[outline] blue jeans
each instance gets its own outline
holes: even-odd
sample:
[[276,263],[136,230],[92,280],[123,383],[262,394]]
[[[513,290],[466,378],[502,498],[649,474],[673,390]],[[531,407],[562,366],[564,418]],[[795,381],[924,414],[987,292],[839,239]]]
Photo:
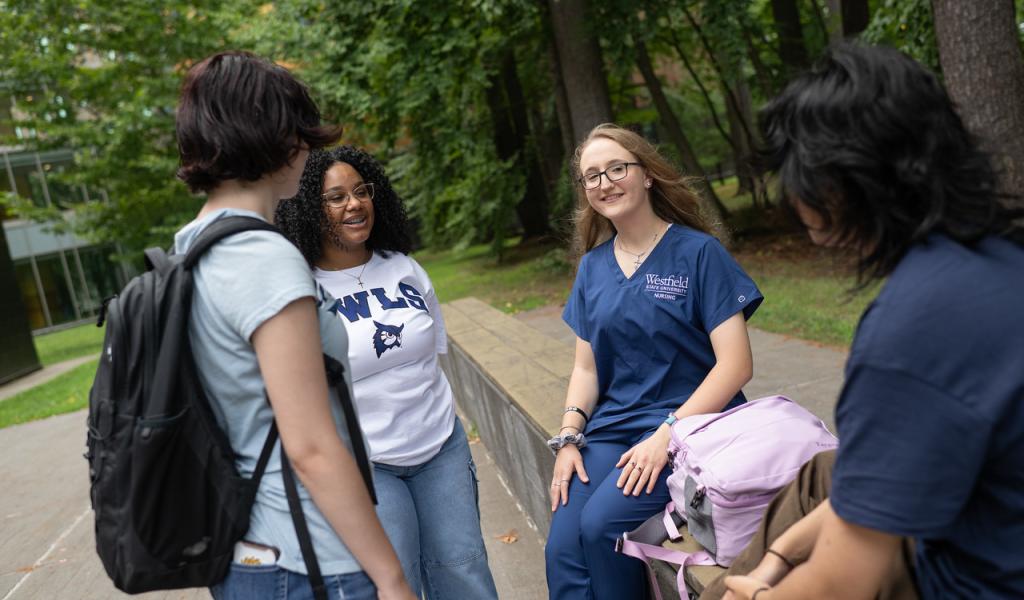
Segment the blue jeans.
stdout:
[[421,465],[404,467],[374,463],[375,486],[378,499],[377,514],[400,560],[407,580],[416,596],[424,592],[427,600],[488,600],[497,598],[496,588],[487,561],[487,555],[481,534],[476,471],[462,425],[456,417],[454,430],[436,456]]
[[[308,578],[304,575],[283,569],[276,565],[264,566],[248,566],[232,563],[228,576],[220,583],[210,588],[211,595],[216,600],[312,600],[313,594]],[[361,572],[339,575],[327,575],[323,576],[327,590],[329,600],[377,600],[377,592],[375,586],[366,574]]]

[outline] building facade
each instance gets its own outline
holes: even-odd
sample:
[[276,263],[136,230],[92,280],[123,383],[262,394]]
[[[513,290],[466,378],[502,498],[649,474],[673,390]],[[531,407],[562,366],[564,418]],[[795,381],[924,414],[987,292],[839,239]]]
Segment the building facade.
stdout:
[[[50,225],[14,218],[7,214],[1,214],[9,256],[31,329],[38,332],[82,321],[96,315],[104,298],[117,293],[126,281],[125,269],[111,258],[117,249],[110,245],[95,245],[70,233],[57,233]],[[105,199],[101,191],[93,199],[86,188],[75,189],[61,183],[54,175],[73,167],[73,152],[66,150],[41,152],[15,147],[0,147],[0,192],[12,192],[42,207],[51,206],[63,207],[82,200]]]

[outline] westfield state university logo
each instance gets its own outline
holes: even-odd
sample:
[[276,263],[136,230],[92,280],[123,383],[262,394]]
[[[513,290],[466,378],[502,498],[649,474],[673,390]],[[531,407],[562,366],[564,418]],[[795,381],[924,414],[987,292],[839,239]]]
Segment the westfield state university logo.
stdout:
[[378,360],[384,352],[392,348],[401,347],[402,331],[404,328],[404,323],[400,326],[393,326],[385,325],[373,320],[376,330],[373,336],[373,344]]
[[645,292],[652,294],[655,298],[673,301],[680,297],[686,298],[689,288],[689,279],[687,275],[682,274],[659,275],[658,274],[646,274],[646,283]]

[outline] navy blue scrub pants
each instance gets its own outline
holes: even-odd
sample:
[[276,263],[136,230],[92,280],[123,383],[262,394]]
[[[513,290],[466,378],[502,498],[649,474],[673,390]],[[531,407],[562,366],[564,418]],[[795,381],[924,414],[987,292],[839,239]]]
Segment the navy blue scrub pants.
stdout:
[[549,598],[553,600],[625,600],[646,598],[647,580],[642,562],[615,552],[615,541],[623,533],[636,528],[654,514],[662,510],[670,500],[666,480],[671,471],[669,463],[662,472],[653,491],[649,496],[644,489],[638,497],[624,495],[615,485],[622,470],[614,467],[620,456],[640,440],[635,439],[623,441],[592,441],[580,452],[591,483],[584,484],[575,476],[571,480],[567,505],[558,507],[553,517],[545,551]]

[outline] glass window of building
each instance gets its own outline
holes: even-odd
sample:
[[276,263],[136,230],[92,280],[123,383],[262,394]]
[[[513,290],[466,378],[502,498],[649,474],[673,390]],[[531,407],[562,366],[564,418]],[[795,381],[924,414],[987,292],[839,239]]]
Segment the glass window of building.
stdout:
[[113,251],[113,247],[109,246],[78,249],[82,270],[83,278],[87,285],[81,311],[83,315],[92,315],[96,313],[102,300],[118,293],[122,287],[120,273],[115,263],[111,260],[110,255]]
[[48,325],[42,302],[38,292],[31,264],[29,259],[22,259],[15,262],[15,272],[32,330],[40,329]]
[[74,321],[77,317],[72,292],[69,288],[60,252],[36,257],[36,263],[39,274],[39,278],[50,314],[51,325],[57,325]]

